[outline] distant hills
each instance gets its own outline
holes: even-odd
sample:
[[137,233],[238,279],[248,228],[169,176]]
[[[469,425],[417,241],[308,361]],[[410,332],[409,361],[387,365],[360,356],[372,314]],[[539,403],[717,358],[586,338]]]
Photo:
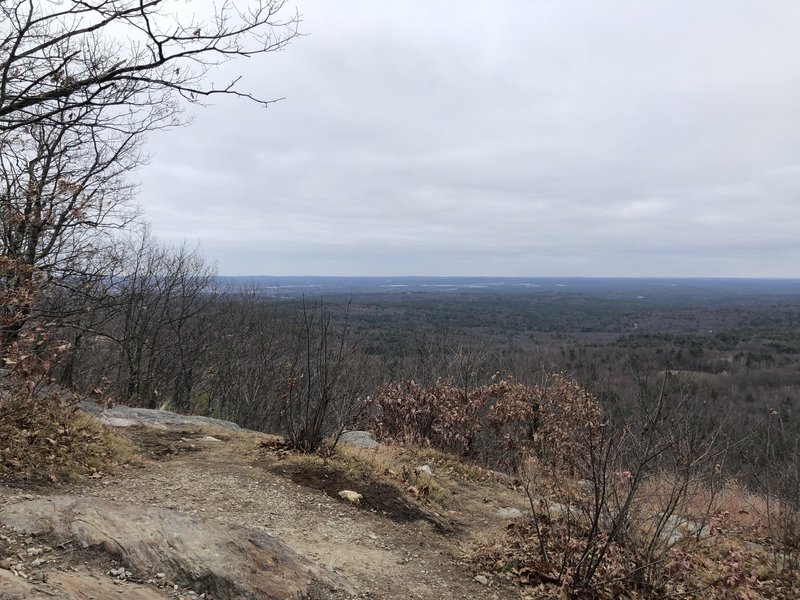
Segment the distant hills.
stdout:
[[269,276],[220,276],[218,280],[236,287],[253,289],[267,295],[287,298],[305,296],[426,293],[433,294],[449,293],[492,294],[566,293],[595,295],[609,297],[702,297],[733,296],[800,295],[800,279],[678,278],[525,278],[491,277],[424,277],[416,276],[392,277]]

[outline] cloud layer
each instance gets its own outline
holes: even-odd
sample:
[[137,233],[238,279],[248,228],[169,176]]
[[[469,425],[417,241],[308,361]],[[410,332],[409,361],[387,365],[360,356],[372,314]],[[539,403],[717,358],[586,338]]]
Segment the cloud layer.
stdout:
[[225,274],[592,276],[798,276],[800,208],[800,70],[796,65],[800,50],[800,4],[793,2],[608,1],[395,2],[300,0],[304,33],[286,51],[228,67],[244,76],[244,85],[265,97],[286,97],[268,110],[227,99],[198,112],[192,126],[152,136],[153,161],[142,173],[141,203],[160,237],[195,240]]

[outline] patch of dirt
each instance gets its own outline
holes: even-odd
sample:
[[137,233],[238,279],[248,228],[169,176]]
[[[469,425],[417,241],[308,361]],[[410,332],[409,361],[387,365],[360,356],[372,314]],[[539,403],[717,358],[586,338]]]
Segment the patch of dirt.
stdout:
[[[340,470],[286,468],[293,462],[274,455],[266,457],[261,444],[275,438],[262,434],[185,426],[176,429],[130,428],[123,432],[145,454],[142,460],[99,478],[59,487],[54,493],[83,495],[174,509],[186,514],[262,530],[274,536],[300,554],[338,573],[355,588],[357,598],[391,600],[494,599],[519,597],[518,590],[494,578],[487,586],[473,580],[477,573],[465,563],[464,551],[474,540],[504,529],[509,521],[496,517],[500,506],[524,506],[524,497],[497,484],[452,482],[458,494],[447,492],[447,502],[421,508],[406,496],[401,502],[394,502],[403,492],[397,487],[381,488],[354,475],[342,476]],[[342,502],[337,492],[350,487],[364,495],[362,507]],[[464,526],[449,535],[443,535],[437,521],[446,523],[459,522]],[[106,565],[96,565],[96,575],[106,577]],[[309,458],[309,464],[321,464],[322,458]],[[222,441],[214,442],[203,438],[210,435]],[[341,597],[327,593],[319,598]]]
[[[204,448],[200,439],[206,434],[197,429],[163,430],[145,427],[138,427],[125,432],[126,436],[133,442],[143,456],[155,460],[164,460],[182,454],[197,452]],[[215,436],[222,441],[223,436]]]
[[304,487],[320,491],[338,502],[352,504],[337,495],[341,490],[350,490],[363,494],[360,502],[352,505],[359,509],[369,511],[388,518],[398,523],[404,523],[423,520],[430,523],[439,531],[451,531],[453,527],[448,527],[439,519],[417,506],[412,505],[395,486],[379,482],[360,474],[351,473],[329,464],[301,463],[279,463],[265,467],[272,473],[288,477],[293,482]]

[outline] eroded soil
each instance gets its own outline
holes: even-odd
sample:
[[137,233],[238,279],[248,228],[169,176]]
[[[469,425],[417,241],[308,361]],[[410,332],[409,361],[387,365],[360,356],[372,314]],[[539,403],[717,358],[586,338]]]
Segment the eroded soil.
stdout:
[[[353,586],[355,597],[392,599],[493,598],[518,598],[518,592],[492,581],[487,587],[474,580],[475,574],[462,560],[463,548],[472,541],[502,529],[508,521],[497,514],[500,507],[514,506],[525,508],[521,494],[492,482],[452,481],[432,466],[439,495],[435,502],[404,493],[404,483],[370,477],[343,464],[316,458],[298,459],[281,452],[266,451],[260,445],[268,436],[250,432],[235,432],[198,428],[158,429],[138,427],[124,431],[140,449],[143,458],[104,477],[58,488],[53,493],[80,494],[167,508],[224,522],[263,530],[284,542],[297,552],[340,573]],[[64,549],[63,555],[53,551],[50,568],[84,568],[105,577],[116,564],[98,555],[81,554],[82,549]],[[41,496],[46,490],[24,490],[0,485],[0,504],[20,499],[20,495]],[[351,489],[364,495],[360,506],[349,504],[337,496],[342,489]],[[366,450],[354,459],[378,464],[385,449]],[[192,592],[164,587],[175,598],[193,598]],[[20,549],[28,543],[39,544],[39,540],[23,540]],[[132,585],[118,581],[117,586]]]
[[293,482],[307,489],[320,492],[341,503],[350,504],[347,500],[340,497],[339,492],[343,490],[350,490],[361,494],[363,499],[351,506],[385,517],[399,524],[405,524],[424,520],[441,532],[452,532],[455,526],[436,518],[429,512],[413,504],[399,492],[396,486],[378,482],[362,474],[349,472],[342,468],[327,464],[299,464],[295,463],[285,464],[277,463],[269,466],[268,470],[272,473],[289,478]]

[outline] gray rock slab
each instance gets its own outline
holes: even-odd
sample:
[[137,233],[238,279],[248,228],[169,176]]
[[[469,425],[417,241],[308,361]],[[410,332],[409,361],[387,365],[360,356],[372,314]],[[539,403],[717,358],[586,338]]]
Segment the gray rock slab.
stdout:
[[228,525],[185,515],[169,509],[145,507],[132,504],[78,496],[53,496],[4,506],[0,511],[0,523],[24,535],[48,535],[64,542],[71,539],[80,547],[97,547],[118,558],[127,570],[132,570],[145,579],[161,574],[178,585],[194,589],[199,593],[207,593],[217,600],[287,599],[307,597],[310,587],[343,590],[349,587],[331,572],[315,565],[263,531]]
[[137,408],[118,405],[108,408],[88,400],[83,400],[78,405],[79,409],[106,425],[116,427],[128,427],[136,425],[155,427],[162,427],[170,425],[184,425],[207,426],[236,431],[242,430],[238,425],[229,421],[207,417],[188,415],[182,415],[172,412],[153,409]]
[[47,581],[35,583],[14,575],[9,571],[0,571],[0,600],[52,600],[56,598],[60,600],[85,600],[89,598],[101,599],[106,598],[123,598],[127,600],[166,600],[175,596],[153,586],[146,586],[128,582],[121,584],[108,577],[104,578],[85,573],[52,572],[48,574]]
[[368,431],[348,431],[342,433],[339,439],[340,442],[357,447],[370,449],[378,447],[379,444]]
[[512,507],[503,507],[498,509],[498,515],[504,518],[513,519],[519,518],[523,516],[522,511],[516,508]]

